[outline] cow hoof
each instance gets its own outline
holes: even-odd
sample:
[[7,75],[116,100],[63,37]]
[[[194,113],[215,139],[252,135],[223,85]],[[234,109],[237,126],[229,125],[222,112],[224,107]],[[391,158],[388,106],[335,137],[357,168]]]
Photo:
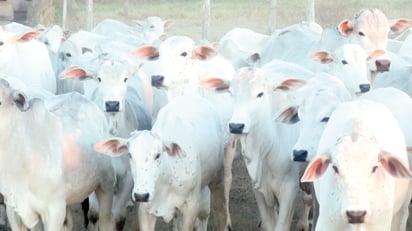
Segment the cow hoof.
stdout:
[[115,223],[116,223],[116,231],[122,231],[124,227],[126,222],[126,218],[120,218],[122,219],[118,219]]

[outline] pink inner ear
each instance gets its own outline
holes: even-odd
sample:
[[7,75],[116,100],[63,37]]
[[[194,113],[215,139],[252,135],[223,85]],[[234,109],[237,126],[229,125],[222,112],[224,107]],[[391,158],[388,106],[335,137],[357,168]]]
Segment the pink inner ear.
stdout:
[[197,48],[196,48],[194,52],[194,55],[196,59],[203,60],[208,60],[216,56],[217,54],[217,53],[213,48],[205,46],[201,46]]
[[64,78],[69,79],[81,79],[85,77],[86,75],[85,69],[84,71],[83,69],[76,67],[72,68],[70,68],[67,70],[63,72],[63,74]]
[[153,60],[158,59],[159,55],[158,49],[156,47],[148,45],[149,46],[143,46],[136,49],[132,52],[132,55],[136,56],[141,59],[146,60]]
[[306,169],[304,174],[301,179],[301,182],[311,182],[318,179],[319,178],[324,174],[330,162],[329,158],[328,158],[324,156],[319,156],[319,157],[315,159],[312,163],[310,163]]
[[166,148],[166,152],[167,152],[169,156],[174,157],[179,156],[183,153],[182,152],[178,144],[172,143],[170,147],[168,145]]
[[27,42],[37,38],[40,34],[40,32],[38,31],[34,31],[32,32],[28,32],[22,35],[15,40],[18,42]]
[[222,79],[215,77],[217,78],[209,78],[200,82],[199,85],[204,88],[214,90],[224,90],[229,88],[229,84],[227,83]]
[[288,91],[297,89],[305,85],[306,83],[306,81],[301,79],[289,79],[282,82],[282,83],[274,88],[273,91]]
[[401,178],[412,178],[412,175],[410,171],[396,158],[389,155],[381,155],[379,159],[380,162],[386,171],[394,177]]
[[353,24],[351,20],[346,20],[348,19],[344,20],[338,25],[338,29],[341,34],[341,35],[346,36],[350,36],[353,31]]

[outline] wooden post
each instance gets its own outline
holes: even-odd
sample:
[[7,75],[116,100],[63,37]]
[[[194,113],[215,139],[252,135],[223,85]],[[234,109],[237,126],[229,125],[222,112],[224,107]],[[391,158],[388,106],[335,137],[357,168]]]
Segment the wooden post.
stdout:
[[276,27],[277,7],[277,0],[271,0],[270,5],[270,14],[269,25],[269,29],[271,34],[275,31]]
[[86,15],[86,29],[89,31],[91,31],[93,26],[93,0],[86,0],[86,6],[87,10]]
[[127,19],[128,17],[128,13],[129,1],[128,0],[124,0],[124,15]]
[[307,0],[306,15],[306,20],[309,22],[315,22],[315,0]]
[[63,0],[62,7],[62,30],[65,31],[67,27],[67,0]]
[[208,40],[209,35],[210,23],[210,0],[203,0],[203,16],[202,31],[202,35],[201,39],[204,40]]

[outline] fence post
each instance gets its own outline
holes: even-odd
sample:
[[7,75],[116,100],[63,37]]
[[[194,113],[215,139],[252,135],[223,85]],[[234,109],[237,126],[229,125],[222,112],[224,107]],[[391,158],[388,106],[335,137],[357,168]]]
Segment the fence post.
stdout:
[[207,40],[209,35],[210,21],[210,0],[203,0],[203,15],[202,32],[202,40]]
[[86,0],[86,29],[90,32],[93,26],[93,0]]

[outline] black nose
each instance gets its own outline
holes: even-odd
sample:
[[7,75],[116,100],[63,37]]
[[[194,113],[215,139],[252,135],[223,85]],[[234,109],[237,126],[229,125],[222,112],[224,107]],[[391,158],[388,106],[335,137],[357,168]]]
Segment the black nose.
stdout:
[[119,101],[107,101],[105,102],[106,112],[119,112],[119,105],[120,105]]
[[375,62],[377,69],[378,72],[384,72],[389,71],[390,66],[391,62],[390,60],[376,60]]
[[133,196],[134,196],[134,200],[137,202],[148,202],[149,197],[149,193],[141,193],[143,194],[138,193],[134,193]]
[[370,84],[360,84],[359,87],[361,91],[361,93],[364,93],[369,91],[370,89]]
[[308,153],[307,150],[293,150],[293,154],[292,152],[293,157],[293,161],[302,162],[306,162],[307,157]]
[[236,134],[242,134],[243,130],[245,125],[242,123],[229,123],[229,129],[231,133]]
[[346,214],[348,218],[348,222],[351,224],[355,224],[364,223],[366,214],[367,212],[363,210],[356,211],[352,210],[348,210],[350,211],[346,211]]
[[164,80],[164,76],[162,75],[152,75],[151,78],[151,83],[153,87],[157,87],[158,88],[163,86]]

